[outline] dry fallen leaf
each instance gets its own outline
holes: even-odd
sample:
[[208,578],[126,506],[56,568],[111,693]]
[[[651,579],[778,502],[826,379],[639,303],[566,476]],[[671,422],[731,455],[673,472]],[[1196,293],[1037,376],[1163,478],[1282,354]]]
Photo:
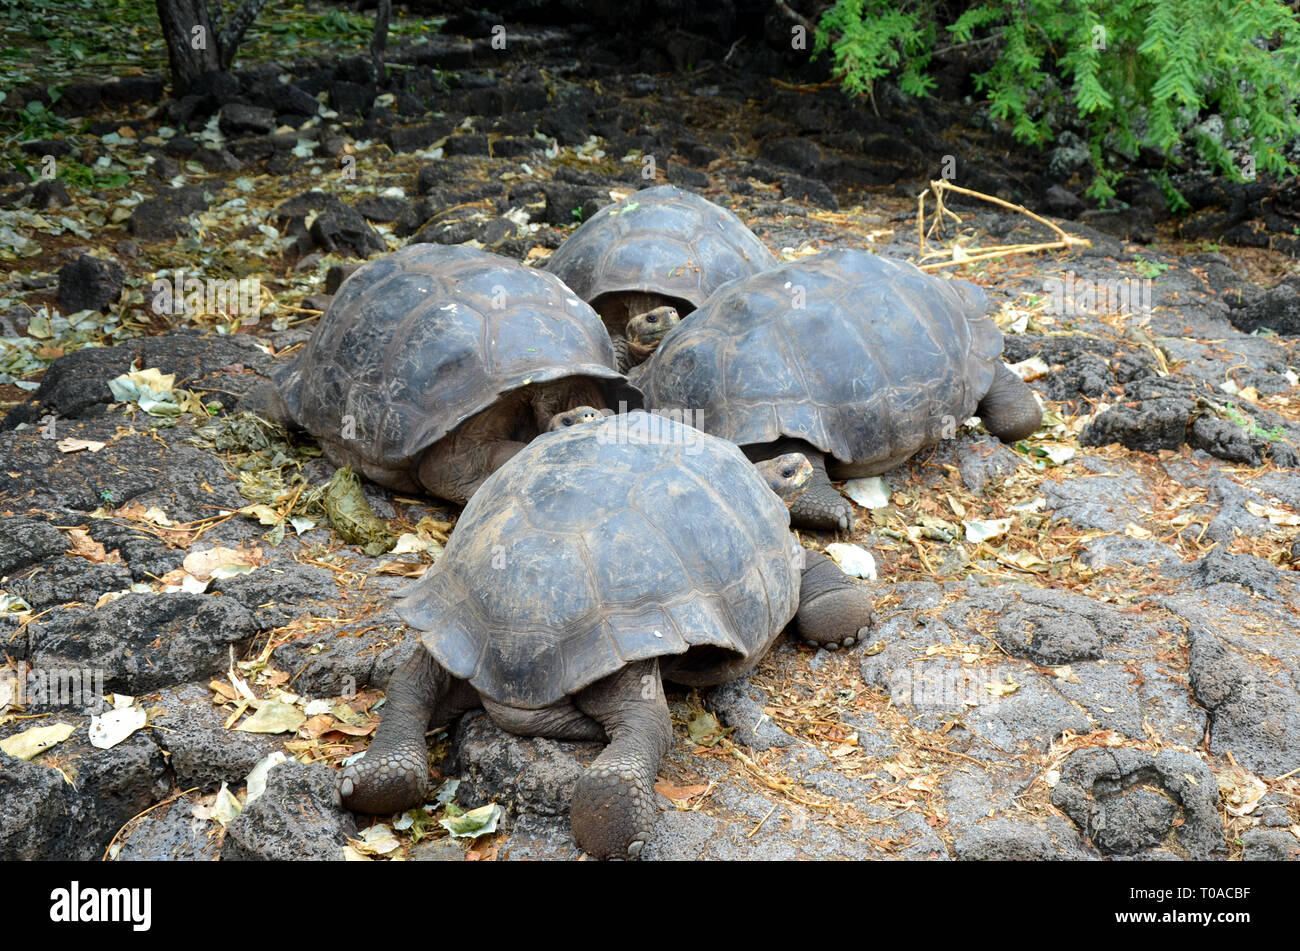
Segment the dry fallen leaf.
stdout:
[[221,700],[215,700],[215,702],[238,702],[239,696],[234,687],[224,682],[214,680],[209,682],[209,687],[220,696]]
[[238,725],[235,729],[242,732],[275,734],[295,732],[306,720],[305,714],[296,707],[277,701],[266,701],[261,704],[256,712]]
[[1021,685],[1011,680],[1011,675],[1008,673],[1006,682],[989,682],[984,685],[984,689],[988,692],[999,698],[1013,693],[1020,689]]
[[120,554],[115,550],[112,554],[107,554],[102,544],[94,540],[85,529],[68,529],[71,545],[69,551],[71,555],[84,558],[95,563],[121,564],[122,560]]
[[6,738],[0,741],[0,750],[17,759],[27,761],[67,739],[76,729],[71,725],[61,723],[43,727],[35,727]]
[[188,554],[183,561],[184,570],[199,580],[227,577],[237,574],[245,574],[251,572],[261,561],[261,550],[246,551],[217,546],[213,548]]
[[1273,525],[1290,526],[1300,526],[1300,515],[1285,510],[1271,505],[1264,505],[1247,499],[1245,506],[1250,513],[1258,517],[1267,518]]
[[675,802],[684,803],[702,794],[708,790],[708,785],[677,786],[662,780],[655,784],[654,788],[657,793],[666,798]]
[[84,450],[93,453],[100,451],[108,444],[104,442],[74,437],[66,437],[56,444],[61,453],[72,453]]

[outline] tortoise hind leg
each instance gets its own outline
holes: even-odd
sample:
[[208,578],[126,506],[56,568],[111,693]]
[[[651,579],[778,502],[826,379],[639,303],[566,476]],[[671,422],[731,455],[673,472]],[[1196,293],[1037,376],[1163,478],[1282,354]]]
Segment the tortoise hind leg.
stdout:
[[1002,362],[998,361],[995,370],[995,375],[987,393],[978,405],[976,412],[988,431],[1004,442],[1013,442],[1027,438],[1039,428],[1042,422],[1042,410],[1032,390]]
[[653,788],[657,769],[671,742],[671,725],[657,659],[631,663],[618,672],[592,684],[574,698],[577,708],[601,724],[611,741],[580,778],[570,804],[573,834],[580,848],[598,858],[637,858],[651,835],[658,812]]
[[832,650],[853,645],[865,636],[872,618],[872,606],[868,590],[848,578],[831,559],[821,552],[805,551],[797,623],[799,635],[806,643]]
[[395,671],[388,687],[384,716],[364,757],[341,771],[335,784],[339,803],[351,810],[373,814],[389,814],[417,806],[423,802],[427,791],[428,769],[425,733],[430,722],[446,722],[459,713],[480,705],[476,694],[466,682],[458,680],[436,663],[422,645],[417,644],[412,656]]

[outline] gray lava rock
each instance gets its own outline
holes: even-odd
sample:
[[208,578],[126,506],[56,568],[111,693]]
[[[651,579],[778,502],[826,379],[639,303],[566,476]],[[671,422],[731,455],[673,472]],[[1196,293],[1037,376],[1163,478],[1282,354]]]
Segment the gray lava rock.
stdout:
[[[99,416],[114,399],[106,381],[127,372],[136,360],[165,374],[174,374],[188,386],[202,389],[211,388],[241,392],[256,381],[256,377],[243,373],[244,369],[259,370],[269,365],[271,358],[257,347],[251,338],[245,335],[215,336],[179,332],[162,336],[148,337],[113,347],[83,349],[59,357],[47,370],[39,388],[29,397],[29,402],[17,405],[0,424],[0,430],[12,428],[18,424],[39,422],[47,413],[63,419],[81,419]],[[234,403],[235,397],[214,392],[212,398]]]
[[552,181],[543,185],[543,191],[546,201],[540,220],[552,225],[571,225],[585,221],[610,202],[607,188],[591,187]]
[[58,306],[63,313],[72,313],[87,310],[107,311],[121,296],[125,272],[121,265],[114,261],[95,258],[88,254],[83,254],[61,267],[58,273]]
[[1177,449],[1187,441],[1187,431],[1195,406],[1194,393],[1190,384],[1169,380],[1142,380],[1125,388],[1125,400],[1137,405],[1120,404],[1104,411],[1085,427],[1079,437],[1082,446],[1097,446],[1116,443],[1138,451],[1155,452],[1161,449]]
[[379,234],[372,229],[364,217],[353,209],[344,206],[333,210],[326,211],[317,216],[310,227],[310,234],[316,246],[328,253],[364,258],[387,250],[387,244]]
[[150,582],[181,566],[185,552],[179,549],[169,548],[159,539],[108,519],[88,519],[87,530],[93,539],[104,546],[106,552],[117,551],[126,563],[133,581]]
[[1255,467],[1260,466],[1271,460],[1277,465],[1290,467],[1298,464],[1295,450],[1285,443],[1269,441],[1253,435],[1234,422],[1214,416],[1200,416],[1194,422],[1186,442],[1194,448],[1201,449],[1219,458]]
[[370,107],[376,95],[375,91],[362,85],[344,80],[336,80],[329,86],[329,97],[331,108],[340,113],[346,115],[350,114],[359,115],[364,114]]
[[822,151],[818,145],[809,139],[791,136],[768,139],[761,144],[759,154],[762,159],[793,170],[805,176],[816,178],[822,170],[824,162]]
[[343,861],[346,839],[358,835],[354,817],[335,803],[335,771],[325,766],[309,766],[290,760],[276,766],[269,772],[265,793],[244,808],[228,828],[221,852],[222,861],[255,860],[283,861],[288,860]]
[[51,524],[37,519],[21,517],[0,518],[0,578],[64,552],[69,546],[68,538]]
[[66,795],[64,778],[55,770],[37,763],[22,761],[0,752],[0,860],[6,861],[66,858],[58,848],[58,833],[65,823],[64,811]]
[[1221,547],[1216,547],[1196,562],[1193,568],[1193,575],[1201,585],[1206,586],[1219,583],[1232,583],[1265,597],[1273,597],[1280,573],[1268,563],[1251,555],[1232,553]]
[[208,205],[201,186],[186,186],[162,192],[154,198],[145,200],[136,206],[128,222],[130,233],[139,238],[168,238],[189,232],[188,215],[207,209]]
[[228,136],[236,136],[252,134],[263,135],[272,132],[275,127],[274,113],[271,109],[257,106],[235,103],[229,103],[222,106],[218,115],[219,127],[222,133]]
[[506,807],[511,817],[541,816],[567,818],[574,788],[585,767],[574,754],[584,753],[587,763],[598,754],[602,745],[522,737],[500,730],[482,711],[465,714],[456,727],[453,745],[457,755],[452,773],[462,778],[457,797],[465,804],[476,806],[496,800]]
[[[77,778],[75,787],[67,783],[61,773],[37,761],[24,763],[0,752],[0,859],[58,859],[85,861],[100,859],[112,838],[127,821],[167,794],[171,784],[162,752],[147,735],[137,733],[107,751],[91,747],[83,725],[58,747],[58,762],[64,772]],[[66,717],[54,717],[52,722],[69,722]]]
[[20,597],[38,611],[55,605],[76,602],[94,605],[102,594],[128,589],[132,581],[131,573],[124,564],[92,563],[76,556],[49,561],[37,568],[23,573],[22,577],[10,579],[5,585],[11,593]]
[[1052,185],[1046,192],[1044,200],[1048,211],[1054,215],[1066,218],[1075,218],[1086,209],[1085,203],[1073,192],[1059,185]]
[[408,204],[404,199],[398,198],[375,196],[365,196],[356,203],[355,210],[363,216],[367,221],[385,223],[396,221],[406,209]]
[[1040,590],[1011,606],[997,621],[998,643],[1012,655],[1028,658],[1044,667],[1100,658],[1105,645],[1120,642],[1131,629],[1131,624],[1103,605],[1095,605],[1084,598],[1062,592]]
[[218,857],[217,839],[209,836],[210,822],[193,817],[193,800],[187,796],[150,811],[118,840],[120,847],[114,861],[144,861],[159,862],[182,861],[215,861]]
[[1211,711],[1210,752],[1224,756],[1229,749],[1242,766],[1260,775],[1279,775],[1294,768],[1294,751],[1300,748],[1300,696],[1291,682],[1278,683],[1232,655],[1217,636],[1193,626],[1189,631],[1190,651],[1190,681],[1197,700]]
[[1267,328],[1284,335],[1300,335],[1300,291],[1293,284],[1282,283],[1260,295],[1245,306],[1231,311],[1229,320],[1239,329],[1250,334],[1262,327]]
[[465,850],[456,838],[449,837],[421,841],[413,847],[409,857],[411,861],[465,861]]
[[106,689],[133,695],[166,686],[207,678],[229,665],[228,646],[235,645],[237,655],[258,630],[249,611],[232,599],[203,594],[174,593],[170,594],[127,594],[96,610],[85,608],[59,610],[28,626],[29,656],[34,666],[72,666],[102,669]]
[[[839,211],[839,202],[827,186],[818,181],[797,175],[785,175],[780,181],[782,193],[786,198],[798,201],[805,201],[823,208]],[[708,184],[706,177],[704,185]]]
[[331,295],[335,294],[346,279],[362,265],[347,263],[332,265],[328,268],[325,280],[325,293]]
[[36,209],[47,210],[56,207],[69,207],[72,203],[71,198],[64,183],[56,179],[39,181],[32,189],[33,203]]
[[1241,839],[1244,850],[1242,857],[1244,861],[1300,861],[1300,842],[1288,830],[1253,828],[1242,834]]
[[1144,244],[1150,243],[1155,237],[1155,217],[1149,209],[1141,207],[1131,207],[1124,209],[1095,209],[1085,211],[1079,215],[1079,220],[1103,232],[1126,240]]
[[177,786],[186,789],[197,786],[204,792],[216,791],[224,781],[237,790],[254,766],[272,752],[282,749],[282,740],[275,736],[237,731],[224,727],[229,712],[212,702],[210,690],[203,683],[191,683],[159,691],[159,700],[150,706],[160,706],[164,712],[152,720],[154,740],[169,754],[169,761]]
[[406,627],[393,614],[367,620],[362,634],[343,628],[317,642],[305,638],[282,644],[273,651],[272,657],[277,668],[291,673],[295,691],[314,697],[339,697],[366,684],[381,686],[386,684],[397,665],[411,648],[411,644],[402,642]]
[[1058,821],[1049,823],[1052,829],[1032,822],[998,818],[981,823],[954,840],[954,851],[957,859],[967,861],[1077,861],[1091,858],[1080,846],[1078,835]]
[[1108,362],[1094,353],[1082,353],[1062,366],[1061,370],[1047,376],[1047,395],[1051,400],[1066,401],[1076,400],[1081,396],[1093,399],[1101,399],[1109,394],[1116,379]]
[[429,148],[437,141],[446,137],[454,131],[455,125],[447,120],[439,120],[412,126],[403,126],[392,129],[388,134],[388,142],[393,152],[411,152]]
[[796,739],[781,729],[764,713],[762,704],[766,700],[747,679],[729,681],[711,690],[706,700],[707,706],[721,717],[724,725],[735,728],[734,739],[750,748],[761,751],[777,747],[785,747],[799,743]]
[[260,630],[281,626],[310,609],[310,605],[337,600],[338,588],[331,573],[323,568],[291,563],[282,568],[265,566],[251,573],[214,580],[209,587],[209,592],[222,594],[241,603],[252,613],[254,622]]
[[254,96],[278,115],[296,115],[309,117],[317,114],[319,103],[316,98],[299,85],[272,80],[261,84],[254,91]]
[[[1184,753],[1165,751],[1156,755],[1133,749],[1083,749],[1073,752],[1062,767],[1060,779],[1052,794],[1052,803],[1066,813],[1099,850],[1108,855],[1132,855],[1168,842],[1171,836],[1191,858],[1204,859],[1224,850],[1224,835],[1218,812],[1218,788],[1213,774],[1199,759]],[[1181,816],[1183,823],[1175,827],[1174,821]]]

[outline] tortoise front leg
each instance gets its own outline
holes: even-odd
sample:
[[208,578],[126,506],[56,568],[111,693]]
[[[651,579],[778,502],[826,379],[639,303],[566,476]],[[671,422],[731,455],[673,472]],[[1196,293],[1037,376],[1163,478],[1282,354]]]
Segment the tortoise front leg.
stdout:
[[629,340],[623,333],[611,333],[611,340],[613,344],[615,355],[615,365],[620,373],[627,374],[632,365],[631,358],[629,354]]
[[851,503],[833,487],[827,473],[824,454],[803,440],[781,440],[773,443],[745,449],[752,461],[760,461],[788,453],[802,453],[813,467],[812,475],[802,495],[790,506],[791,524],[797,528],[827,531],[851,531],[854,521],[854,511]]
[[477,695],[469,685],[455,678],[434,661],[423,645],[417,644],[411,657],[396,670],[388,686],[383,718],[364,757],[341,771],[335,784],[339,803],[351,810],[373,814],[390,814],[418,806],[424,801],[428,783],[428,769],[425,733],[431,722],[446,722],[459,713],[478,705]]
[[657,658],[633,663],[590,686],[574,697],[576,707],[602,725],[611,742],[579,779],[571,804],[571,817],[574,836],[580,848],[597,858],[637,858],[652,833],[658,812],[653,789],[657,770],[671,740],[671,725]]
[[431,494],[464,506],[489,476],[525,447],[526,443],[505,439],[495,439],[482,436],[453,435],[445,438],[424,452],[417,467],[418,482]]
[[872,603],[867,589],[848,578],[825,553],[805,550],[797,623],[800,636],[806,643],[831,650],[851,646],[865,637],[872,619]]

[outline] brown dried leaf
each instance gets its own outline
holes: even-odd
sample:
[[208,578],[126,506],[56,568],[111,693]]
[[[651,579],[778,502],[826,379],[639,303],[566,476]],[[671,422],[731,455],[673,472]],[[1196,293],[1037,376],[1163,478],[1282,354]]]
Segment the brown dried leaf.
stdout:
[[708,790],[708,785],[677,786],[662,780],[655,784],[654,788],[656,792],[668,799],[677,802],[684,803],[702,794]]
[[68,553],[74,556],[81,557],[96,563],[119,564],[123,563],[120,554],[115,550],[111,553],[106,553],[103,545],[92,538],[85,529],[68,529],[71,547]]

